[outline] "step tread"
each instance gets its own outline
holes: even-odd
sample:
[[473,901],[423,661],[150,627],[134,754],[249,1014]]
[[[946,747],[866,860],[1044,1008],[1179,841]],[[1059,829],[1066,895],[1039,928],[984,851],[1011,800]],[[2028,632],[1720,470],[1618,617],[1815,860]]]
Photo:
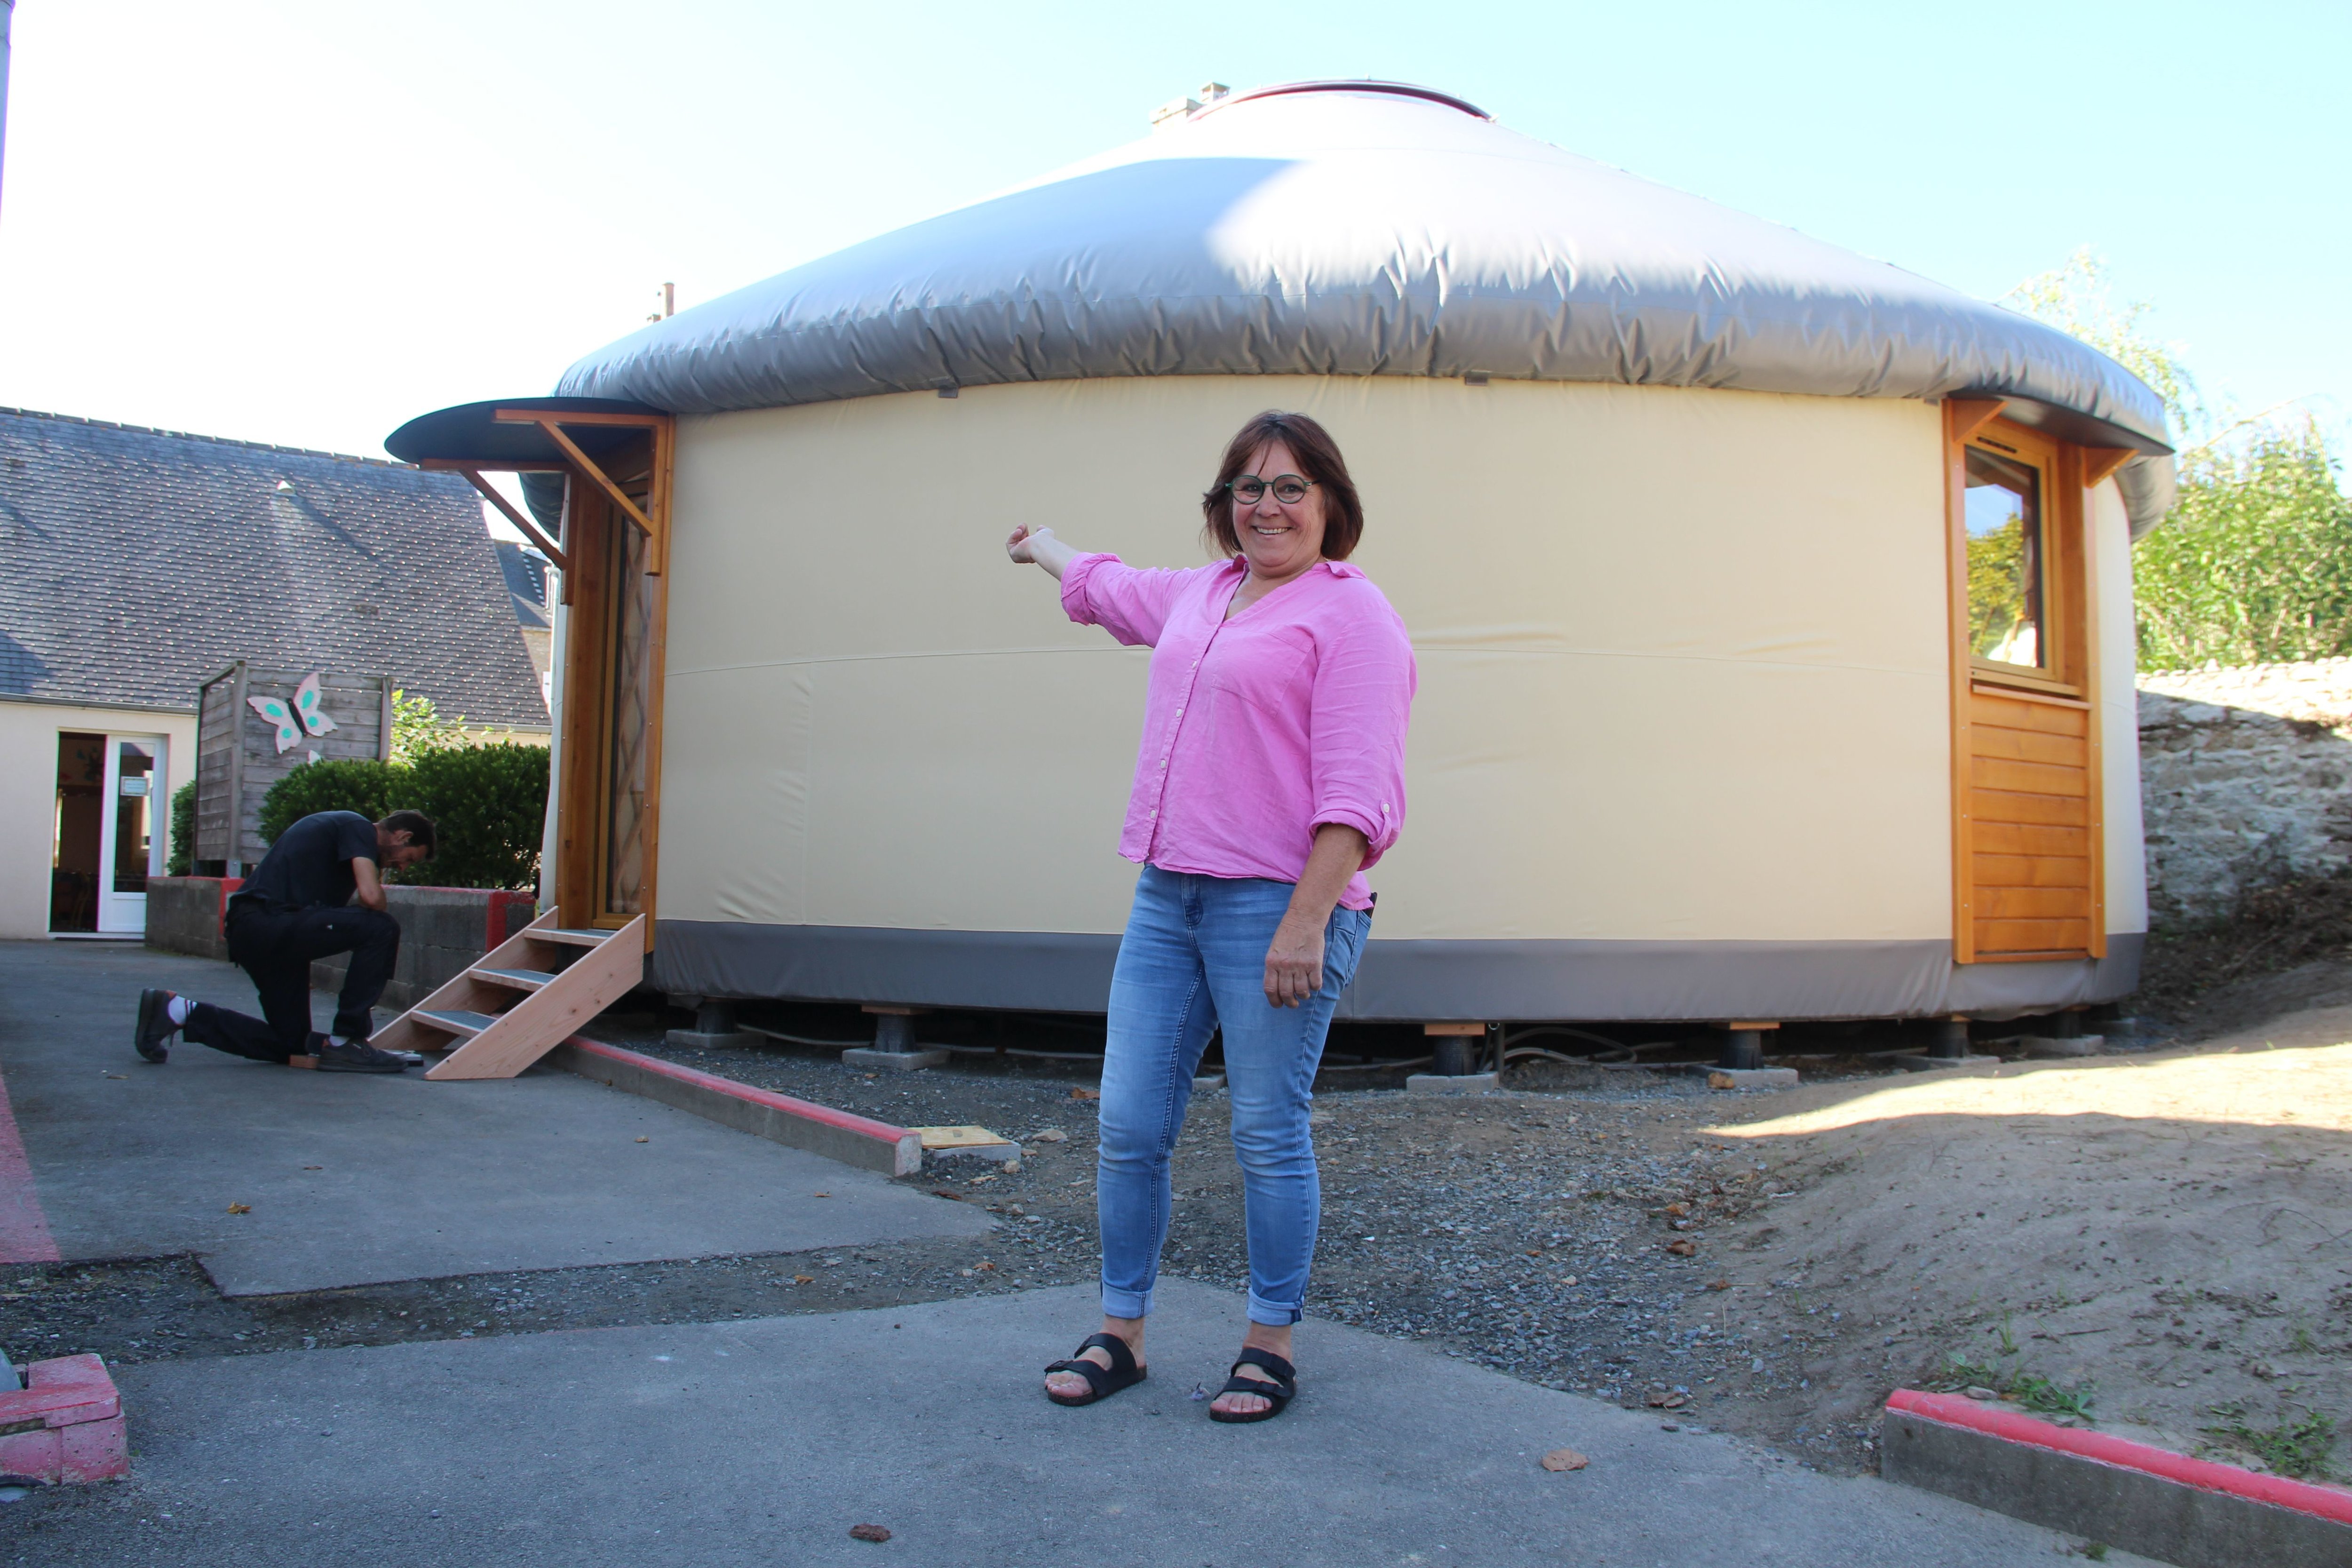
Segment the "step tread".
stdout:
[[530,939],[570,945],[593,947],[603,945],[614,932],[594,930],[577,930],[551,927],[541,927],[530,930],[524,933]]
[[469,975],[499,984],[506,984],[534,991],[550,984],[557,978],[555,973],[516,967],[476,966],[468,970]]
[[449,1032],[468,1035],[479,1034],[499,1021],[496,1016],[463,1009],[436,1010],[417,1009],[413,1016],[417,1019]]

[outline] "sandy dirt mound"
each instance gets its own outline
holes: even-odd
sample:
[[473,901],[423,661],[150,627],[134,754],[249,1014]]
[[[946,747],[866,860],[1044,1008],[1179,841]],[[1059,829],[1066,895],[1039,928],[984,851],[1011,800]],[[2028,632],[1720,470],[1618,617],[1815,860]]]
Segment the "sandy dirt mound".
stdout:
[[2352,1411],[2352,1006],[2303,1012],[2192,1050],[2075,1062],[1962,1069],[1916,1079],[1804,1089],[1718,1122],[1717,1132],[1769,1166],[1774,1189],[1764,1206],[1705,1228],[1731,1286],[1685,1304],[1683,1321],[1747,1337],[1759,1357],[1790,1358],[1795,1384],[1759,1387],[1747,1426],[1850,1432],[1898,1384],[1978,1385],[2057,1416],[2085,1410],[2103,1430],[2305,1477],[2347,1468],[2332,1426]]

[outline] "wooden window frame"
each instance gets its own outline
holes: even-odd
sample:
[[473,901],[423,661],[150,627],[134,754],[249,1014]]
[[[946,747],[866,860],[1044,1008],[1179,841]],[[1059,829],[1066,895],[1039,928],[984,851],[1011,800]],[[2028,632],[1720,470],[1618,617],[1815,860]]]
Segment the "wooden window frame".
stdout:
[[[2088,533],[2087,490],[2111,475],[2131,453],[2062,441],[2002,417],[2000,400],[1954,398],[1944,403],[1951,697],[1954,846],[1953,936],[1956,963],[2044,961],[2105,957],[2103,773],[2098,692],[2096,583]],[[1979,696],[2083,714],[2088,940],[2081,949],[1979,952],[1979,911],[1975,801],[1979,746],[1973,719]],[[2045,664],[2033,670],[1975,656],[1970,633],[1966,515],[1966,452],[1973,446],[2032,464],[2043,475],[2042,520]]]

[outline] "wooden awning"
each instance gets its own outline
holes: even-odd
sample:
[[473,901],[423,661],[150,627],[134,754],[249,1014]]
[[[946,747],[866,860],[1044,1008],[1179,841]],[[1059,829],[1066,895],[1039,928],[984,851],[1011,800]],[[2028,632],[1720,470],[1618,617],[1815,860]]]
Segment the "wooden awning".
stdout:
[[[657,574],[667,566],[670,415],[647,405],[622,400],[572,397],[540,397],[491,400],[451,406],[413,418],[386,438],[385,447],[394,458],[425,468],[460,472],[560,569],[570,567],[565,543],[483,479],[485,472],[561,473],[599,489],[649,540],[647,572]],[[631,499],[602,467],[599,459],[646,434],[654,436],[656,454],[650,491],[643,507]]]

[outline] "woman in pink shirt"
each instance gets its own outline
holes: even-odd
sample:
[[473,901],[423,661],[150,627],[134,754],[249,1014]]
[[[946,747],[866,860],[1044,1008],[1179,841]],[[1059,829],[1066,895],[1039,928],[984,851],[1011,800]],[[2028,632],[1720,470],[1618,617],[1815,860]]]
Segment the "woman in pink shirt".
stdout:
[[1320,1196],[1307,1106],[1330,1020],[1364,951],[1373,902],[1363,874],[1395,841],[1404,816],[1402,754],[1416,671],[1405,626],[1378,588],[1346,561],[1362,534],[1362,510],[1335,441],[1304,415],[1266,412],[1235,436],[1203,501],[1207,536],[1225,559],[1189,570],[1140,569],[1071,548],[1045,528],[1019,527],[1007,542],[1013,561],[1037,563],[1059,580],[1066,613],[1129,644],[1152,647],[1143,733],[1119,853],[1144,865],[1111,984],[1099,1126],[1098,1213],[1102,1242],[1104,1331],[1048,1369],[1047,1395],[1062,1405],[1087,1405],[1144,1378],[1144,1330],[1171,1213],[1170,1160],[1210,1034],[1221,1030],[1234,1146],[1244,1174],[1251,1284],[1244,1345],[1210,1413],[1218,1421],[1250,1422],[1278,1415],[1297,1391],[1291,1352],[1316,1239]]

